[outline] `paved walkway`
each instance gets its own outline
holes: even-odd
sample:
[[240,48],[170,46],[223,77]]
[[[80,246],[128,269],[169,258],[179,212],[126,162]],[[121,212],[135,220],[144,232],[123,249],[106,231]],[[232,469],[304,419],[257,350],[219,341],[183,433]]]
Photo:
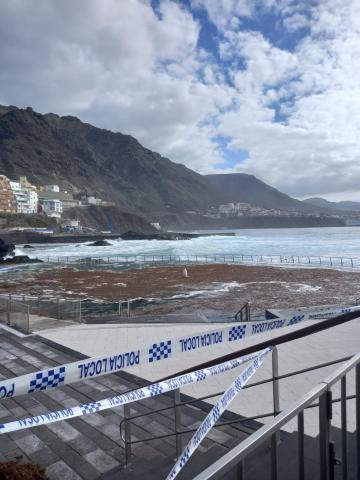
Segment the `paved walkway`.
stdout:
[[[142,346],[152,342],[215,330],[232,324],[219,323],[193,324],[133,324],[131,317],[128,324],[77,325],[39,332],[44,337],[58,342],[89,356],[100,356],[110,352],[123,351],[130,351],[137,346]],[[359,337],[360,325],[360,318],[352,321],[292,342],[279,346],[279,371],[281,375],[358,353],[360,347]],[[238,350],[245,347],[288,331],[294,331],[315,322],[312,320],[278,330],[273,330],[249,337],[237,342],[214,344],[211,349],[198,349],[189,351],[180,361],[175,356],[165,361],[154,364],[134,366],[130,372],[149,381],[156,381],[169,375],[175,374],[181,370]],[[341,366],[334,365],[280,380],[280,400],[281,408],[285,408]],[[246,417],[273,411],[272,383],[268,383],[255,388],[244,390],[239,397],[230,406],[231,411]],[[206,381],[183,387],[181,391],[195,398],[226,390],[242,367],[213,377]],[[316,436],[318,432],[318,421],[316,409],[307,414],[305,421],[306,433]],[[257,372],[254,381],[272,378],[272,358],[268,358]],[[355,427],[355,402],[349,402],[348,426],[351,432]],[[333,422],[338,428],[341,424],[340,404],[335,404],[333,411]],[[348,394],[354,393],[354,376],[348,375]],[[296,426],[296,422],[292,422],[286,428],[291,432]],[[339,394],[339,389],[336,385],[334,396]]]
[[[133,459],[130,467],[124,468],[124,450],[118,426],[123,418],[123,406],[113,409],[53,424],[23,430],[0,436],[0,461],[11,460],[36,462],[46,468],[50,480],[89,480],[101,478],[119,478],[123,479],[138,478],[139,472],[150,472],[145,478],[159,478],[156,471],[150,476],[151,470],[160,463],[170,467],[175,458],[175,438],[171,437],[155,441],[137,444],[133,450]],[[141,386],[147,382],[125,372],[121,372],[85,382],[79,382],[51,390],[18,397],[0,400],[0,422],[4,423],[28,416],[35,415],[100,399]],[[86,356],[37,336],[24,336],[16,335],[0,327],[0,379],[9,378],[80,359]],[[253,422],[248,422],[243,427],[231,426],[215,429],[199,448],[201,453],[209,452],[212,461],[253,431],[257,425]],[[145,439],[150,436],[174,432],[173,408],[164,412],[136,420],[132,428],[132,439]],[[132,414],[146,413],[157,408],[173,406],[173,400],[169,394],[132,404]],[[196,428],[209,409],[208,405],[202,404],[198,406],[183,407],[183,424],[188,428]],[[229,414],[229,418],[239,418]],[[199,462],[196,468],[202,468]]]

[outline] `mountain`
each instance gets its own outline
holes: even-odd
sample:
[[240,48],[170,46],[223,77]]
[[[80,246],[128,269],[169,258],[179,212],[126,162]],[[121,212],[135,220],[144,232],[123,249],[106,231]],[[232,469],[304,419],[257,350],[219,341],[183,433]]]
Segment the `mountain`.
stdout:
[[331,202],[325,199],[318,197],[314,197],[303,200],[304,203],[315,206],[335,210],[342,210],[355,212],[360,210],[360,202],[347,201]]
[[218,204],[222,201],[209,186],[207,179],[182,165],[174,163],[145,148],[133,137],[97,128],[70,116],[60,117],[54,114],[41,115],[30,108],[0,107],[0,172],[13,179],[25,174],[33,184],[59,184],[61,188],[75,193],[81,191],[114,202],[123,210],[135,213],[151,213],[207,209],[211,205]]
[[116,204],[120,211],[146,216],[152,216],[174,214],[184,214],[189,211],[202,212],[207,211],[212,206],[233,202],[244,202],[267,208],[307,212],[318,212],[319,208],[307,203],[296,200],[270,186],[251,175],[238,173],[234,174],[201,175],[189,169],[145,148],[134,137],[97,128],[71,116],[60,116],[51,113],[42,115],[29,108],[23,109],[0,106],[0,173],[14,179],[24,175],[35,185],[52,184],[59,184],[61,189],[74,193],[84,193],[97,196]]
[[243,202],[270,209],[277,209],[291,211],[297,211],[310,212],[316,210],[313,206],[305,204],[291,197],[268,185],[254,176],[240,173],[232,174],[214,174],[206,176],[210,184],[218,193],[224,199],[224,203],[237,202]]

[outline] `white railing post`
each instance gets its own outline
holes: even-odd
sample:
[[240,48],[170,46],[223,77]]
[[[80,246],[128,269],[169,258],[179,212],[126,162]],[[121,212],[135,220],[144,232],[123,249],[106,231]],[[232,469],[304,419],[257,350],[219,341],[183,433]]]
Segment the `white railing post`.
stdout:
[[82,302],[83,301],[79,300],[79,323],[82,323]]
[[7,304],[7,325],[10,325],[11,321],[11,294],[9,294],[9,296]]
[[26,333],[29,334],[30,334],[30,306],[28,302],[27,307],[27,312],[26,310],[27,318],[27,329]]

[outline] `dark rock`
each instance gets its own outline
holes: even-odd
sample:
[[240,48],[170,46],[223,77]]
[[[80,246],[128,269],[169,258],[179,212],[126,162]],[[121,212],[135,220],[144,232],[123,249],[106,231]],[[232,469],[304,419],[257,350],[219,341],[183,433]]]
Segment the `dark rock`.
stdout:
[[14,264],[23,264],[38,263],[42,263],[43,261],[39,259],[37,259],[31,258],[25,255],[20,255],[9,258],[8,258],[1,263]]
[[90,246],[111,246],[111,244],[105,240],[99,240],[97,241],[96,241],[90,244]]
[[23,248],[26,249],[30,249],[34,248],[34,247],[28,244],[25,244]]
[[121,235],[122,240],[182,240],[187,239],[196,238],[199,236],[195,234],[180,233],[172,232],[159,233],[151,234],[147,234],[131,231],[129,231]]
[[0,260],[9,255],[11,256],[14,255],[15,245],[11,244],[12,243],[7,243],[2,239],[0,239]]

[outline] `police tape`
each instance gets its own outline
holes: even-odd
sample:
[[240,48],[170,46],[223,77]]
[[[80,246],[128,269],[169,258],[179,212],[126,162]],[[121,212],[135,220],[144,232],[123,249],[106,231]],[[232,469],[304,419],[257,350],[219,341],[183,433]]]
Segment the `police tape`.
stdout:
[[147,398],[159,395],[177,389],[186,385],[194,384],[203,381],[208,378],[236,368],[247,362],[257,358],[259,354],[255,353],[210,367],[182,375],[135,390],[111,397],[105,399],[100,401],[95,401],[65,409],[46,413],[31,417],[21,419],[4,424],[0,424],[0,434],[8,433],[24,429],[52,423],[102,411],[108,409],[127,404]]
[[[90,378],[94,378],[123,370],[127,370],[135,366],[155,365],[160,361],[176,358],[180,360],[189,352],[200,349],[207,349],[219,344],[232,344],[253,335],[284,327],[293,325],[310,318],[307,312],[298,312],[286,319],[277,318],[269,320],[255,322],[235,323],[223,328],[175,338],[156,340],[144,347],[136,347],[127,351],[117,352],[103,356],[89,358],[79,361],[52,367],[40,371],[1,381],[0,386],[0,399],[41,391],[61,386]],[[332,309],[331,314],[346,313],[340,307],[338,313]],[[347,307],[346,312],[351,311],[351,310],[359,307]]]
[[268,354],[272,350],[271,346],[258,354],[252,363],[241,373],[224,393],[206,417],[197,430],[185,448],[165,480],[173,480],[187,463],[205,437],[218,420],[222,414],[240,391],[248,382],[262,364]]

